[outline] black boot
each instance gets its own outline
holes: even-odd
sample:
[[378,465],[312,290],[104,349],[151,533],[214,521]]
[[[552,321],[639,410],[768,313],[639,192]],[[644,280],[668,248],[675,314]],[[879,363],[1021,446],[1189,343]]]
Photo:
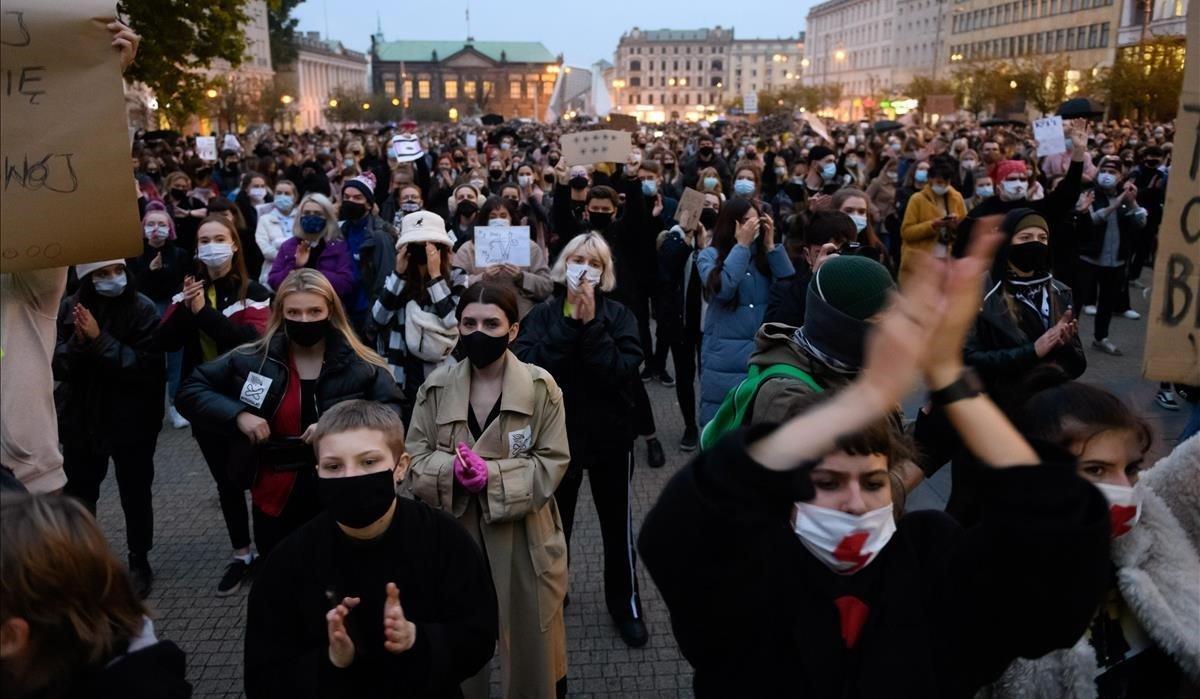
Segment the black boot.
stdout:
[[646,626],[641,618],[635,618],[628,616],[623,616],[618,618],[614,616],[614,621],[617,627],[619,634],[626,645],[632,648],[639,648],[645,645],[648,641],[648,631]]
[[128,562],[131,579],[135,591],[141,599],[146,599],[152,590],[154,575],[146,554],[129,553]]
[[646,443],[647,449],[647,462],[650,468],[659,468],[665,465],[666,461],[664,451],[661,444],[657,438],[649,438]]

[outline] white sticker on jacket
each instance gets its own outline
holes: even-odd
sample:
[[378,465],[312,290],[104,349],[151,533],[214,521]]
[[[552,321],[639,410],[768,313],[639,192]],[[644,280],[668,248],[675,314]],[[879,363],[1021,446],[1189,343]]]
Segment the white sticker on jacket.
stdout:
[[254,372],[250,372],[241,390],[239,398],[242,402],[246,403],[256,408],[261,408],[264,402],[273,380],[260,374]]
[[508,433],[509,451],[509,459],[526,454],[532,449],[532,436],[531,427],[527,425],[522,429]]

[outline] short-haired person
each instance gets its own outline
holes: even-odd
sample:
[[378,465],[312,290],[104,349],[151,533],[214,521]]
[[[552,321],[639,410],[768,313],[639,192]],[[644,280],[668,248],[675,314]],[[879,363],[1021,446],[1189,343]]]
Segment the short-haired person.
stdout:
[[374,401],[355,399],[339,403],[322,414],[313,433],[315,487],[324,510],[281,543],[256,576],[248,600],[244,659],[246,695],[251,699],[267,697],[459,697],[459,684],[477,672],[491,658],[497,633],[497,604],[491,578],[478,546],[451,517],[410,499],[396,497],[396,485],[406,477],[412,458],[405,452],[403,423],[393,409]]
[[[875,322],[860,378],[781,425],[763,424],[729,435],[674,477],[643,524],[638,546],[669,610],[681,651],[695,669],[696,696],[971,696],[1017,656],[1034,657],[1073,643],[1085,629],[1102,594],[1107,566],[1108,511],[1099,492],[1072,472],[1069,454],[1037,454],[985,395],[963,389],[962,343],[978,308],[978,295],[994,238],[980,236],[970,255],[951,264],[918,263],[904,294]],[[907,456],[903,439],[885,417],[905,395],[920,372],[944,403],[957,433],[987,466],[986,515],[976,528],[964,529],[939,511],[920,511],[896,520],[888,472]]]
[[360,342],[350,326],[342,304],[327,279],[316,270],[295,270],[280,284],[264,336],[197,368],[179,390],[179,409],[196,427],[233,443],[241,458],[233,467],[254,476],[251,489],[254,529],[259,555],[267,555],[279,541],[313,517],[320,510],[307,448],[320,415],[344,399],[361,398],[383,402],[400,414],[402,397],[383,359]]
[[[521,361],[507,349],[519,332],[517,301],[511,288],[479,282],[464,291],[457,312],[465,361],[433,371],[420,388],[406,444],[413,462],[404,486],[420,501],[455,516],[487,556],[499,603],[499,651],[503,696],[552,698],[565,695],[567,666],[563,604],[567,583],[566,543],[554,494],[567,470],[570,457],[562,393],[549,371]],[[468,697],[488,697],[488,668],[462,687]]]
[[[546,299],[552,293],[554,285],[550,278],[550,269],[544,252],[531,235],[529,246],[529,266],[524,268],[508,263],[477,267],[476,241],[472,238],[454,252],[452,260],[453,266],[464,271],[468,284],[485,281],[512,285],[517,295],[521,319],[525,316],[534,305]],[[488,198],[479,213],[480,220],[488,226],[518,226],[519,216],[518,206],[509,201],[494,196]]]
[[139,598],[127,572],[112,551],[100,527],[82,504],[67,496],[6,493],[0,494],[0,663],[5,697],[65,697],[88,699],[127,697],[134,699],[188,699],[192,687],[187,683],[184,653],[171,641],[158,641],[148,610]]
[[58,415],[67,482],[63,493],[79,498],[94,514],[111,457],[114,464],[126,527],[130,571],[137,591],[143,598],[149,594],[154,576],[147,557],[153,543],[154,521],[151,488],[154,477],[154,453],[164,413],[165,359],[152,337],[160,319],[153,301],[139,293],[129,282],[123,259],[75,265],[80,282],[78,292],[63,299],[58,316],[58,338],[53,361],[54,375],[65,398],[59,405]]
[[819,210],[794,218],[787,239],[787,246],[796,272],[792,277],[780,279],[772,283],[763,323],[777,323],[794,327],[804,325],[806,302],[810,279],[824,262],[844,250],[858,238],[857,225],[849,215],[836,210]]
[[298,216],[291,220],[291,237],[280,245],[268,276],[268,281],[272,288],[278,288],[293,270],[309,268],[321,272],[344,302],[352,300],[357,292],[354,261],[337,221],[335,207],[323,194],[311,193],[304,196],[298,208]]
[[639,593],[632,531],[631,490],[635,432],[632,418],[638,381],[637,370],[643,359],[633,312],[607,294],[617,285],[611,251],[599,234],[591,233],[570,240],[551,273],[557,284],[555,296],[530,311],[513,346],[513,353],[521,360],[548,370],[562,389],[571,459],[570,467],[555,493],[569,545],[574,523],[578,493],[586,471],[600,523],[604,552],[604,590],[608,611],[625,643],[638,648],[648,640]]
[[[224,217],[214,215],[205,219],[197,231],[198,252],[195,273],[185,277],[182,291],[174,296],[155,332],[155,340],[165,352],[183,350],[182,376],[189,376],[194,368],[260,336],[270,318],[270,292],[247,274],[241,255],[239,237],[233,225]],[[225,576],[218,585],[218,595],[233,594],[252,561],[249,517],[245,506],[244,485],[233,480],[229,467],[233,454],[226,436],[193,425],[193,434],[216,485],[222,513],[234,552]]]

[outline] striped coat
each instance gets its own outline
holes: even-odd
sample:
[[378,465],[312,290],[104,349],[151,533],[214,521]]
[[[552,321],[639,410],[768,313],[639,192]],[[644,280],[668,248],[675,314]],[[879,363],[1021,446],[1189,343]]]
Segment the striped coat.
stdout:
[[427,281],[425,293],[416,293],[406,289],[406,279],[392,271],[387,277],[380,295],[371,308],[372,321],[376,327],[376,349],[388,362],[396,382],[400,386],[411,403],[425,377],[440,365],[454,362],[449,358],[442,362],[427,362],[411,355],[406,340],[406,306],[411,299],[424,311],[438,317],[447,330],[457,329],[456,309],[461,295],[466,288],[467,274],[460,268],[452,266],[449,280],[442,278]]

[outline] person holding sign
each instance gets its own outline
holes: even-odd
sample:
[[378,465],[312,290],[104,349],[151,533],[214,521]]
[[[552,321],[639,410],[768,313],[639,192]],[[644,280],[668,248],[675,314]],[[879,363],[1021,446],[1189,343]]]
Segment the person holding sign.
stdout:
[[[474,238],[464,243],[453,255],[453,266],[461,269],[466,273],[468,284],[486,281],[501,285],[511,284],[517,294],[520,320],[524,318],[533,306],[550,296],[554,285],[549,276],[550,269],[542,249],[533,240],[529,240],[529,266],[523,268],[509,263],[497,264],[481,268],[477,266],[476,243]],[[489,226],[514,226],[519,215],[518,207],[510,201],[495,196],[487,198],[479,213],[479,218]]]
[[[268,323],[270,292],[248,276],[240,250],[240,240],[236,230],[226,217],[212,214],[203,221],[197,233],[198,251],[195,272],[184,278],[183,290],[174,296],[155,332],[155,341],[165,352],[183,350],[182,376],[189,376],[194,368],[258,337]],[[230,461],[236,456],[225,435],[193,426],[193,433],[216,484],[223,517],[234,549],[233,558],[217,587],[217,594],[223,596],[236,592],[252,561],[250,529],[242,485],[234,481],[230,473]],[[179,403],[176,407],[186,419],[191,419]]]
[[411,499],[396,497],[396,484],[405,478],[412,458],[405,450],[403,423],[393,410],[379,403],[356,399],[337,404],[322,415],[311,435],[317,463],[309,468],[324,511],[282,543],[257,575],[248,599],[245,650],[245,689],[248,699],[346,696],[362,698],[408,696],[436,697],[459,696],[459,684],[477,672],[491,658],[497,634],[497,601],[483,555],[465,531],[449,517]]
[[649,640],[640,599],[633,542],[630,485],[633,475],[634,412],[639,364],[644,360],[633,311],[609,295],[617,283],[611,250],[600,234],[590,233],[570,240],[551,273],[558,285],[555,296],[534,308],[526,319],[512,351],[524,361],[548,369],[562,388],[572,463],[554,495],[561,509],[568,545],[572,534],[579,489],[586,470],[600,523],[604,549],[604,593],[610,615],[626,645],[639,648]]

